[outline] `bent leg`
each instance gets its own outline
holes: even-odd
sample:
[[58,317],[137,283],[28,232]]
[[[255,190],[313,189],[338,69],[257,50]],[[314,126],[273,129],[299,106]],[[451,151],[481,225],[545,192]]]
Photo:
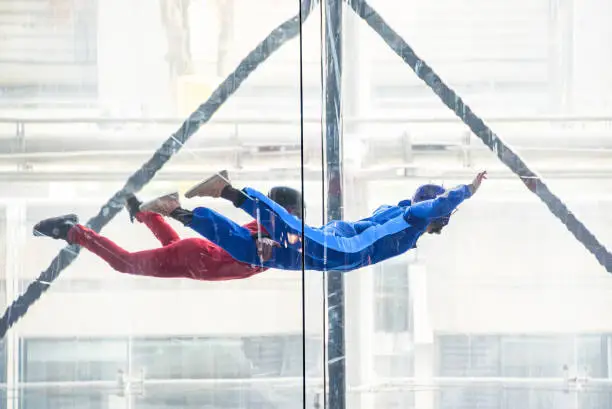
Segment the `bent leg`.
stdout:
[[179,236],[173,228],[165,221],[161,215],[151,212],[140,212],[136,214],[136,218],[139,222],[144,223],[161,243],[164,246],[166,246],[180,240]]
[[260,263],[254,238],[249,230],[213,210],[203,207],[198,207],[193,210],[193,217],[191,222],[186,225],[226,251],[235,259],[242,262],[250,264],[259,265]]

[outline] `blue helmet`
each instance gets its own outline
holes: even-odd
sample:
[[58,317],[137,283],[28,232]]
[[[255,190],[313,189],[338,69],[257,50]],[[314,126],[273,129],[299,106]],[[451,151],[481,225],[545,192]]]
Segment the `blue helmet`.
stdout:
[[417,203],[422,201],[429,200],[433,199],[442,194],[446,191],[442,186],[433,184],[426,184],[419,187],[415,192],[412,199],[412,203]]
[[[421,202],[427,200],[431,200],[445,193],[446,191],[442,186],[434,184],[426,184],[419,187],[415,192],[412,199],[412,202],[415,203]],[[432,220],[431,225],[431,232],[434,233],[439,234],[443,228],[448,224],[450,219],[450,215],[445,216],[441,217]]]

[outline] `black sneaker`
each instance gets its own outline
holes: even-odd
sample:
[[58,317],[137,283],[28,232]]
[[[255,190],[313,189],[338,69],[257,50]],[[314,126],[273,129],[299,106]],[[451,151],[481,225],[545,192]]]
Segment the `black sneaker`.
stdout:
[[130,217],[130,221],[133,223],[136,217],[136,214],[140,212],[140,207],[142,204],[134,194],[128,194],[126,198],[126,207]]
[[76,224],[78,223],[78,216],[74,214],[70,214],[47,219],[40,222],[33,227],[33,236],[40,236],[51,237],[55,239],[60,239],[67,240],[69,230]]

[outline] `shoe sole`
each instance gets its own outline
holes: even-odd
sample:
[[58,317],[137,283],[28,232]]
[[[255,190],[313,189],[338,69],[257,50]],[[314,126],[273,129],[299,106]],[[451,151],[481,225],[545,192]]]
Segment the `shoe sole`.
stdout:
[[190,189],[185,193],[185,198],[192,198],[198,195],[198,191],[202,189],[206,184],[220,177],[230,184],[229,179],[228,172],[225,170],[223,170],[196,185]]
[[[179,194],[176,192],[161,196],[153,200],[147,202],[140,205],[139,210],[139,211],[144,212],[151,212],[166,215],[166,213],[164,212],[157,211],[160,209],[154,206],[153,205],[159,200],[168,197],[170,197],[178,202],[179,200]],[[156,209],[158,210],[153,210]]]
[[33,236],[38,237],[45,237],[48,236],[42,233],[38,230],[39,225],[38,224],[34,226],[33,231]]
[[[79,223],[79,219],[77,215],[75,214],[66,214],[68,215],[58,216],[57,219],[64,219],[64,220],[72,222],[73,224],[77,224]],[[36,224],[33,228],[33,236],[40,237],[46,237],[48,236],[44,234],[39,231],[40,225],[50,219],[46,219]]]

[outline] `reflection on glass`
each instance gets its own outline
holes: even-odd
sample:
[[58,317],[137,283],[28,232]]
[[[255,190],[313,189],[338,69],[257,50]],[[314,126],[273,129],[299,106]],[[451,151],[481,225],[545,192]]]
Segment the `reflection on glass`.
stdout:
[[[397,204],[425,182],[453,187],[483,168],[492,174],[480,197],[463,204],[441,236],[419,238],[418,247],[404,256],[345,274],[347,399],[350,409],[473,409],[607,409],[612,407],[612,296],[612,280],[538,200],[465,127],[363,21],[346,12],[343,102],[345,205],[346,220],[361,220],[382,204]],[[297,12],[297,1],[110,0],[0,1],[0,58],[2,119],[0,123],[0,306],[5,307],[47,267],[65,243],[30,236],[32,226],[43,218],[74,212],[85,222],[132,174],[270,31]],[[245,280],[217,283],[123,275],[85,250],[0,343],[0,409],[301,408],[305,375],[307,408],[322,408],[326,299],[323,273],[273,271]],[[530,168],[541,174],[603,243],[612,243],[610,149],[612,90],[609,41],[612,16],[607,2],[550,0],[480,1],[422,1],[370,0],[379,13],[503,139],[516,148]],[[264,192],[279,184],[300,189],[304,170],[308,225],[321,226],[324,212],[321,101],[321,20],[316,10],[303,27],[303,91],[298,81],[300,56],[296,39],[287,42],[253,73],[140,194],[145,199],[189,187],[217,170],[228,169],[239,186],[252,186]],[[102,233],[130,251],[157,248],[155,237],[121,211]],[[252,221],[242,212],[215,199],[186,201],[186,205],[207,206],[240,223]],[[303,146],[299,118],[301,101],[305,109]],[[197,234],[175,223],[182,238]]]

